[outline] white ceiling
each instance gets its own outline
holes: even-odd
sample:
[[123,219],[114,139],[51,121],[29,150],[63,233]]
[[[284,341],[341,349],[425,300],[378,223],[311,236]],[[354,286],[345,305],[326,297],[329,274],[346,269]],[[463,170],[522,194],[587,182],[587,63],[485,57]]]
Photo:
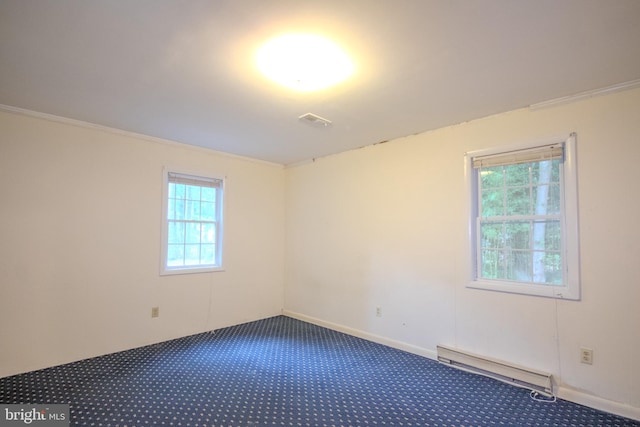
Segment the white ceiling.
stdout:
[[[640,1],[634,0],[248,0],[0,0],[0,104],[56,115],[282,164],[289,164],[502,112],[544,101],[640,78]],[[351,54],[357,68],[355,76],[335,88],[316,93],[299,93],[277,87],[257,73],[252,57],[257,47],[272,37],[287,32],[314,32],[329,36]],[[333,121],[332,127],[318,128],[297,120],[299,115],[310,112]]]

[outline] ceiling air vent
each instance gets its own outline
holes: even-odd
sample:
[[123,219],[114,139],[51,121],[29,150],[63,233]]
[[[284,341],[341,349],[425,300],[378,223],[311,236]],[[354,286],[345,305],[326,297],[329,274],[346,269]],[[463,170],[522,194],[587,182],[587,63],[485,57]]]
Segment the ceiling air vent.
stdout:
[[299,120],[305,123],[318,127],[326,127],[331,125],[331,121],[327,119],[321,117],[312,113],[307,113],[299,116]]

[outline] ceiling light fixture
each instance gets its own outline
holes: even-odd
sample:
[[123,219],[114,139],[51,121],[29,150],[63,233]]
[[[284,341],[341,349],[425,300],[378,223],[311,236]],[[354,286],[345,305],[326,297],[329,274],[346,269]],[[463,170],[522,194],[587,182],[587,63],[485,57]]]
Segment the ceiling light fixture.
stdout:
[[256,60],[259,70],[270,79],[282,85],[295,90],[305,92],[320,90],[336,84],[348,78],[354,71],[353,63],[345,52],[338,46],[331,41],[321,36],[310,34],[288,34],[273,39],[261,47],[256,54]]

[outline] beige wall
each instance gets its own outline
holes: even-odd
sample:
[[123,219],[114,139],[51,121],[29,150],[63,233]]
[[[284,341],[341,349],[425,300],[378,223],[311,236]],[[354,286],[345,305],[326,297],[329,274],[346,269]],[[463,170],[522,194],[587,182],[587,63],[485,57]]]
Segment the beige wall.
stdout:
[[[640,346],[640,235],[638,186],[640,182],[640,89],[536,111],[523,109],[324,158],[287,169],[287,224],[285,306],[288,313],[404,347],[434,357],[436,345],[442,343],[553,373],[560,386],[560,396],[640,418],[640,370],[636,369]],[[466,151],[544,139],[573,132],[578,135],[577,156],[581,250],[582,300],[577,302],[467,289],[468,261],[466,194],[463,157]],[[594,365],[580,364],[581,346],[594,349]],[[376,317],[377,306],[382,307],[383,317]]]
[[[66,124],[5,112],[0,112],[0,359],[0,377],[134,347],[279,314],[282,307],[284,239],[284,171],[282,167],[175,144],[157,142],[126,134]],[[159,276],[160,250],[162,169],[165,165],[227,177],[224,272],[165,276]],[[160,306],[160,318],[151,319],[151,306]]]

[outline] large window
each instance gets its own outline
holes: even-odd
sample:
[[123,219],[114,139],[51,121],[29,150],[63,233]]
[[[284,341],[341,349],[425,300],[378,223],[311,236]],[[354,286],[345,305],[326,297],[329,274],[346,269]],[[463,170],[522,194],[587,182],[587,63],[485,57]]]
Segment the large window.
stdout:
[[577,220],[577,187],[575,165],[575,134],[564,140],[473,152],[466,155],[469,178],[471,206],[470,237],[472,257],[472,278],[469,287],[570,299],[579,299],[578,225]]
[[187,273],[220,270],[222,266],[222,220],[223,180],[221,179],[191,175],[165,170],[163,220],[163,229],[162,274]]

